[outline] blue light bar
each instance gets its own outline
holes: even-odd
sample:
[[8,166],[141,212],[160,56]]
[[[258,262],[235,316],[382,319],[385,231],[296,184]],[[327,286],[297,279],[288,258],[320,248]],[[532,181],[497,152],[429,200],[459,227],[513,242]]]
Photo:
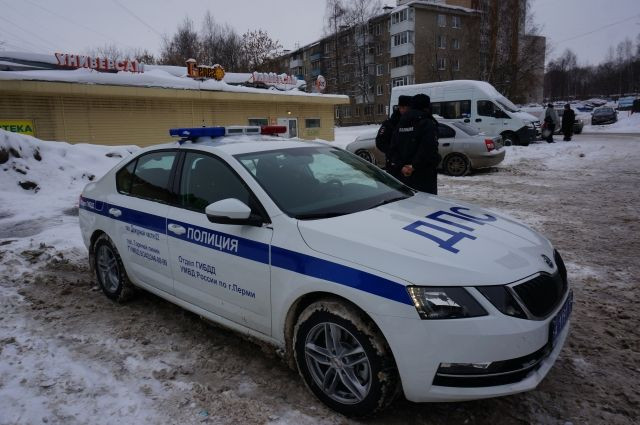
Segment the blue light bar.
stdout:
[[185,139],[194,140],[200,137],[221,137],[225,135],[225,127],[197,127],[195,128],[175,128],[169,130],[170,136],[179,137]]

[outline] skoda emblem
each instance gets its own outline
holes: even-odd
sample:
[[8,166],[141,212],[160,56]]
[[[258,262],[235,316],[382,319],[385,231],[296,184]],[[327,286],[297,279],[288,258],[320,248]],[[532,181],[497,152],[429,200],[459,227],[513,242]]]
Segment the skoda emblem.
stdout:
[[543,254],[541,256],[544,261],[548,266],[549,268],[553,268],[553,263],[550,258]]

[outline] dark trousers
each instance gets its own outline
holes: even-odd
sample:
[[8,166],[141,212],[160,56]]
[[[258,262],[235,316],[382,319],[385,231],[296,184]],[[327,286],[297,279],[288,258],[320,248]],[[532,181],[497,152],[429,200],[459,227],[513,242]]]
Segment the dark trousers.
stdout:
[[564,129],[563,134],[564,132],[564,141],[571,141],[573,133],[573,129],[572,128],[570,129]]
[[545,129],[549,131],[549,135],[547,136],[546,140],[548,143],[552,143],[554,142],[553,138],[553,134],[555,130],[555,124],[551,123],[550,124],[548,123]]

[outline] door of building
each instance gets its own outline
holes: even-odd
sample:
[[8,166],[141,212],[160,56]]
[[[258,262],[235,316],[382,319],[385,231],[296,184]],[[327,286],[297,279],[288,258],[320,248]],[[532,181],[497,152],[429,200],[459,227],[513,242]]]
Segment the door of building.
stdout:
[[283,137],[292,138],[298,137],[297,118],[277,118],[277,125],[282,125],[287,127],[287,133],[283,133]]

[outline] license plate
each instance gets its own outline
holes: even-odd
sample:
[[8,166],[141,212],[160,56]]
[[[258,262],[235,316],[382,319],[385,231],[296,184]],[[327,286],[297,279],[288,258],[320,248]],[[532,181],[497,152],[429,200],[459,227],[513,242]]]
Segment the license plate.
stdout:
[[555,341],[566,325],[568,321],[572,311],[573,301],[573,294],[574,293],[570,292],[568,297],[563,306],[556,316],[555,316],[550,323],[550,330],[549,332],[552,345],[555,345]]

